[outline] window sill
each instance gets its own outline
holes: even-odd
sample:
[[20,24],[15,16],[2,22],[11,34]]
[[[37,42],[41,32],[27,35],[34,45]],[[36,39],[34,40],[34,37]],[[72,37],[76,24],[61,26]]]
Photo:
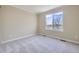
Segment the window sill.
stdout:
[[46,30],[44,31],[53,32],[63,32],[63,29],[62,31],[54,30]]

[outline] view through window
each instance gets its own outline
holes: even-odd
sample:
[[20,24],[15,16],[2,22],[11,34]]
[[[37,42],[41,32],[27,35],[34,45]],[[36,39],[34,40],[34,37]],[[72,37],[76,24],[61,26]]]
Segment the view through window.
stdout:
[[63,31],[63,12],[56,12],[58,13],[54,13],[52,14],[46,15],[46,20],[45,18],[46,22],[45,30],[49,30],[58,31]]

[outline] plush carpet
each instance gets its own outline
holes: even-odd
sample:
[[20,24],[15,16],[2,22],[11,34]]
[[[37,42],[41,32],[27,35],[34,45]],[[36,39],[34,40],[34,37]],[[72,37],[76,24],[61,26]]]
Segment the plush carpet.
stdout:
[[45,36],[37,35],[36,36],[28,37],[30,38],[25,38],[17,40],[3,44],[0,45],[0,52],[3,53],[70,53],[79,52],[79,45],[77,45],[72,43],[60,41],[61,40],[49,38]]

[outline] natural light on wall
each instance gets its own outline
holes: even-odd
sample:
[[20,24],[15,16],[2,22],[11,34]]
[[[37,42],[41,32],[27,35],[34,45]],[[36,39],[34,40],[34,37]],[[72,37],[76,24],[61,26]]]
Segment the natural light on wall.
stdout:
[[58,13],[53,13],[45,16],[46,20],[45,18],[45,30],[49,30],[56,31],[63,32],[63,12],[56,12]]

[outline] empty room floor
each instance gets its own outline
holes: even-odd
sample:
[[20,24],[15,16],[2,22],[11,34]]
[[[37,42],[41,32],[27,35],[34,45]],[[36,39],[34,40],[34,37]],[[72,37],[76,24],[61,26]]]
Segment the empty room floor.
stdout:
[[37,35],[35,36],[34,36],[27,38],[17,40],[3,44],[0,45],[0,52],[3,53],[70,53],[68,52],[73,53],[75,52],[75,53],[78,52],[79,52],[79,45],[67,42],[64,42],[57,39],[53,39],[45,36]]

